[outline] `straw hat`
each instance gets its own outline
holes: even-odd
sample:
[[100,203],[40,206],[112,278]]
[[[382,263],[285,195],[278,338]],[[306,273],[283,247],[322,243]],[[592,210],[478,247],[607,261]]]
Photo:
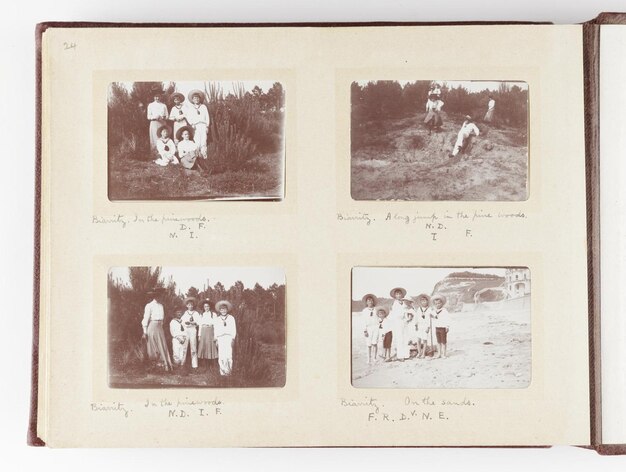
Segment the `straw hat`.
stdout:
[[172,103],[177,97],[181,103],[184,102],[185,98],[183,94],[179,92],[174,92],[176,93],[172,94],[171,99]]
[[385,313],[386,316],[388,314],[388,310],[382,306],[377,306],[379,307],[375,307],[375,311],[377,315],[380,311],[381,311]]
[[406,289],[405,289],[401,287],[395,287],[397,288],[393,288],[390,292],[390,296],[395,299],[395,293],[396,291],[400,291],[401,293],[401,297],[403,298],[405,297],[407,292]]
[[418,302],[423,298],[427,300],[430,305],[431,299],[432,298],[428,295],[424,293],[422,293],[415,297],[415,301],[419,301]]
[[465,115],[464,119],[467,121],[472,121],[472,117],[469,115]]
[[438,299],[442,301],[443,305],[445,305],[447,301],[447,299],[444,295],[440,294],[435,294],[431,299],[433,302]]
[[189,132],[189,140],[193,140],[194,135],[194,131],[192,127],[188,126],[184,126],[177,130],[176,134],[176,138],[178,141],[182,141],[182,134],[185,130]]
[[227,308],[228,312],[230,312],[231,311],[233,307],[231,303],[229,301],[225,300],[220,300],[222,301],[217,302],[215,306],[215,308],[218,312],[222,305],[225,305]]
[[184,305],[186,305],[191,302],[195,307],[197,301],[195,297],[186,297],[184,300]]
[[202,91],[198,89],[192,89],[188,94],[188,98],[190,102],[194,101],[192,99],[194,95],[198,95],[200,99],[200,102],[203,103],[205,102],[205,93]]
[[370,298],[372,299],[374,307],[375,306],[376,306],[378,302],[377,297],[374,295],[370,293],[368,293],[362,297],[362,299],[363,303],[367,304],[367,299]]

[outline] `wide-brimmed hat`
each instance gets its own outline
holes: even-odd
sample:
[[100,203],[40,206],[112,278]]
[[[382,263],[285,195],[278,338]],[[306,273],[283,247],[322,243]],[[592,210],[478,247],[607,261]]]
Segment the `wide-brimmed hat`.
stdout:
[[192,303],[193,303],[195,307],[195,305],[197,301],[198,300],[194,297],[186,297],[184,300],[184,305],[186,305],[191,302]]
[[427,300],[430,304],[431,298],[428,294],[422,293],[413,299],[415,299],[415,301],[419,301],[423,298]]
[[444,295],[440,294],[435,294],[431,299],[433,302],[438,299],[442,301],[443,303],[443,305],[445,305],[447,301],[447,299]]
[[178,98],[180,102],[184,102],[185,98],[183,94],[179,92],[176,92],[172,94],[171,99],[172,103],[176,98]]
[[370,298],[372,299],[374,306],[378,304],[377,298],[376,296],[370,293],[368,293],[362,297],[362,299],[363,303],[367,304],[367,299]]
[[188,98],[191,103],[194,95],[199,95],[199,96],[201,103],[204,103],[205,101],[205,93],[202,91],[198,89],[192,89],[188,94]]
[[171,129],[166,125],[161,125],[157,130],[157,136],[160,137],[161,135],[162,130],[164,130],[164,129],[168,131],[169,136],[171,136]]
[[467,121],[472,121],[472,117],[469,115],[465,115],[464,119]]
[[232,310],[233,306],[229,301],[225,300],[221,300],[215,304],[215,309],[219,311],[219,308],[220,310],[221,306],[226,305],[227,309],[230,312]]
[[395,299],[395,293],[396,291],[400,291],[402,295],[401,295],[403,299],[405,297],[407,292],[406,289],[405,289],[401,287],[394,287],[390,292],[391,297]]
[[176,133],[176,138],[178,141],[182,141],[182,134],[184,131],[188,131],[190,136],[190,140],[193,140],[194,136],[194,131],[192,127],[188,126],[184,126],[180,128],[179,128]]
[[385,307],[381,306],[377,306],[374,311],[377,315],[379,311],[383,311],[386,315],[389,313],[387,309]]

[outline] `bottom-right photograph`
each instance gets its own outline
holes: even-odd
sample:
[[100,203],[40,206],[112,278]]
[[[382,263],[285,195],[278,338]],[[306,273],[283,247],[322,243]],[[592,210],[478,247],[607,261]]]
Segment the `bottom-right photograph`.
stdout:
[[352,272],[351,320],[352,386],[362,388],[431,388],[435,389],[474,388],[527,388],[531,380],[531,273],[527,267],[353,267]]

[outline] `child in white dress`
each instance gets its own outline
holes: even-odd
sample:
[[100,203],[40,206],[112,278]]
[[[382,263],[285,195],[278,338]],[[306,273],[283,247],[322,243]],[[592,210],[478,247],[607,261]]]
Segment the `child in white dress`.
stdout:
[[432,309],[430,306],[430,297],[425,294],[420,294],[416,299],[419,305],[416,311],[416,323],[417,345],[418,349],[417,358],[425,358],[427,342],[430,331],[431,317]]
[[363,301],[366,303],[366,307],[361,311],[365,322],[364,335],[366,339],[366,344],[368,351],[368,364],[371,364],[374,359],[375,362],[377,356],[379,336],[379,322],[378,317],[375,311],[375,306],[377,303],[377,298],[372,294],[367,294],[363,297]]

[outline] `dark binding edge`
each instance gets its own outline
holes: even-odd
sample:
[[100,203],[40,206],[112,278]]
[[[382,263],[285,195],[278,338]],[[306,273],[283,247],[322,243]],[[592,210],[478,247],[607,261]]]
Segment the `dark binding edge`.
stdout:
[[599,183],[599,91],[598,87],[599,77],[599,27],[592,23],[585,23],[583,28],[584,105],[586,172],[586,203],[588,243],[587,248],[588,277],[589,363],[590,429],[590,443],[593,448],[601,443],[601,404],[600,331],[600,245],[599,206],[600,190]]
[[35,32],[36,40],[36,96],[35,105],[36,109],[35,116],[36,123],[35,130],[35,152],[34,233],[33,290],[33,307],[32,338],[31,391],[31,396],[28,431],[27,436],[27,444],[31,446],[45,446],[45,442],[37,435],[38,399],[38,392],[39,378],[38,374],[39,362],[39,319],[40,303],[39,299],[40,291],[40,255],[41,203],[41,142],[42,106],[41,102],[42,96],[42,79],[41,75],[42,57],[41,45],[43,34],[48,27],[44,24],[38,24]]

